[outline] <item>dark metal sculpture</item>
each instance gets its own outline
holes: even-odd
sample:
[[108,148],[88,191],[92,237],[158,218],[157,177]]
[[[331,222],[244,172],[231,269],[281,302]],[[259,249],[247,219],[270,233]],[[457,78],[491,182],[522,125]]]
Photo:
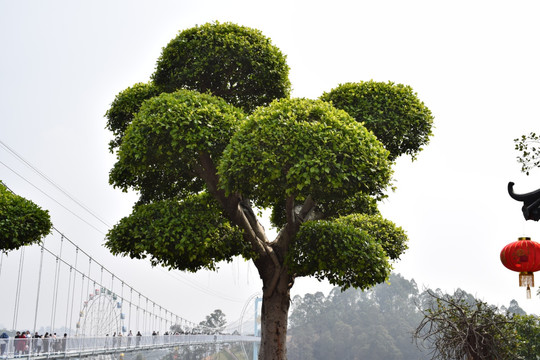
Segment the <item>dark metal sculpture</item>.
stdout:
[[514,193],[513,189],[514,183],[509,181],[508,186],[508,190],[510,197],[518,201],[522,201],[524,204],[522,210],[524,216],[526,220],[532,220],[536,221],[540,220],[540,189],[524,194],[518,194]]

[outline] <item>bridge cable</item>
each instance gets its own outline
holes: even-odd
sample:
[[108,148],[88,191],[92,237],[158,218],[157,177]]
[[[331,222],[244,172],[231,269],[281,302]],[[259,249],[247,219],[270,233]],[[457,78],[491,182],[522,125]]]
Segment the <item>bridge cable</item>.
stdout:
[[[69,324],[70,324],[69,331],[69,336],[71,336],[71,329],[73,322],[72,323],[73,314],[73,310],[75,298],[76,281],[77,277],[77,271],[78,255],[79,249],[80,248],[76,247],[75,259],[75,263],[74,265],[75,271],[73,274],[73,287],[71,303],[71,308]],[[66,323],[67,321],[67,314],[66,316]]]
[[90,278],[91,270],[92,258],[89,258],[89,268],[88,272],[87,291],[87,295],[85,296],[89,297],[90,295]]
[[[103,274],[104,268],[102,265],[101,268],[100,282],[102,285],[99,290],[99,294],[97,289],[95,292],[95,296],[97,296],[98,302],[98,313],[101,313],[102,304],[103,300],[102,291],[104,287],[103,278]],[[94,286],[95,288],[95,285]],[[98,325],[99,327],[99,324]]]
[[88,213],[103,224],[108,228],[112,227],[111,226],[78,200],[57,184],[29,162],[26,160],[19,154],[0,139],[0,144],[5,148],[17,158],[33,170],[67,197],[82,208]]
[[54,284],[53,301],[52,315],[51,324],[51,332],[55,333],[54,332],[55,328],[56,313],[58,298],[58,290],[59,282],[60,268],[61,262],[58,260],[60,260],[62,256],[62,252],[64,241],[64,236],[62,233],[61,238],[59,254],[56,258],[55,280]]
[[42,276],[43,259],[44,255],[44,243],[42,243],[41,248],[40,263],[39,268],[38,279],[37,292],[36,301],[35,312],[33,330],[32,334],[36,333],[37,322],[37,318],[39,305],[40,292]]
[[72,275],[73,271],[73,267],[71,266],[70,266],[69,273],[69,277],[67,295],[66,313],[65,318],[65,328],[67,331],[68,327],[68,319],[70,304],[70,300],[69,296],[71,292]]
[[136,313],[137,311],[136,321],[136,325],[137,329],[140,329],[139,324],[140,312],[139,314],[140,306],[141,294],[139,293],[138,305],[137,308]]
[[13,329],[16,329],[18,317],[18,313],[20,301],[20,295],[22,279],[22,273],[24,261],[24,253],[25,248],[23,247],[21,251],[18,274],[16,293],[15,300],[15,305],[13,323]]
[[44,191],[39,188],[14,170],[10,167],[1,161],[0,162],[0,163],[24,181],[33,187],[47,197],[63,208],[70,213],[94,229],[98,232],[103,235],[107,235],[105,233],[89,222],[84,219],[73,211],[68,208],[55,199]]
[[129,309],[128,326],[128,327],[131,332],[131,325],[132,307],[132,300],[133,290],[130,286],[130,292]]
[[79,320],[76,325],[77,331],[78,334],[81,327],[81,319],[83,314],[84,302],[85,297],[83,297],[84,293],[84,288],[85,276],[83,272],[82,274],[81,289],[81,293],[80,297],[81,305],[79,312]]
[[[125,282],[121,281],[121,290],[120,301],[121,299],[120,308],[120,319],[123,320],[125,319],[125,313],[123,313],[124,309],[123,307],[124,305],[124,294],[123,296],[124,290],[124,283]],[[120,326],[121,328],[121,332],[124,332],[122,327],[124,327],[123,323],[122,321]]]
[[149,300],[146,296],[146,303],[143,320],[143,328],[144,328],[146,333],[148,333],[148,327],[146,327],[151,325],[148,325],[148,319],[147,321],[148,311],[148,302]]

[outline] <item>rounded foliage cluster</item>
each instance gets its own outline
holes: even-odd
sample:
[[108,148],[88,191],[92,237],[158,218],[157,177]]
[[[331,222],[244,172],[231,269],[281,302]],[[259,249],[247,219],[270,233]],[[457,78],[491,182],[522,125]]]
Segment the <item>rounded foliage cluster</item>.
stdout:
[[320,279],[328,279],[332,284],[340,286],[344,289],[351,287],[364,289],[386,280],[391,270],[390,260],[396,260],[407,248],[406,243],[408,239],[403,229],[379,215],[357,214],[352,214],[329,221],[324,220],[316,221],[309,221],[303,224],[293,242],[287,258],[289,269],[299,276],[314,276]]
[[140,191],[142,202],[167,198],[181,194],[195,193],[203,189],[201,178],[197,180],[195,167],[199,164],[199,154],[206,153],[216,159],[220,157],[223,150],[245,116],[241,110],[212,95],[186,90],[179,90],[173,93],[163,93],[144,102],[127,129],[118,153],[118,160],[110,174],[110,180],[114,185],[126,190],[130,187]]
[[388,257],[393,260],[397,260],[407,248],[407,243],[408,239],[406,233],[401,227],[397,227],[394,223],[384,218],[380,215],[356,214],[352,214],[338,219],[339,223],[350,225],[363,230],[368,233],[381,244]]
[[374,135],[344,112],[333,107],[329,103],[319,100],[297,99],[280,99],[265,107],[260,107],[243,124],[231,140],[223,155],[218,171],[222,178],[224,189],[229,192],[239,192],[253,200],[259,206],[265,208],[277,204],[282,204],[287,197],[304,198],[311,195],[317,203],[344,199],[360,192],[372,195],[380,194],[389,183],[391,175],[390,163],[387,159],[388,153]]
[[35,244],[40,242],[41,238],[49,234],[52,226],[49,215],[47,210],[43,210],[36,204],[24,198],[12,193],[4,186],[0,182],[0,252],[5,252],[18,249],[23,246]]
[[390,158],[394,159],[403,154],[407,154],[413,157],[429,142],[429,138],[432,134],[433,117],[430,110],[420,101],[410,86],[400,84],[367,81],[358,83],[345,83],[321,96],[321,100],[330,101],[337,108],[344,110],[374,133],[390,152]]
[[220,23],[216,22],[194,27],[180,32],[163,50],[157,64],[153,79],[155,84],[168,93],[182,88],[211,93],[224,99],[231,104],[250,112],[259,106],[267,105],[274,99],[288,97],[290,91],[289,70],[285,56],[258,30],[230,23]]
[[152,264],[165,266],[171,268],[190,271],[194,272],[203,268],[214,270],[219,261],[231,261],[234,256],[241,255],[250,258],[249,246],[242,239],[242,232],[228,221],[222,214],[217,202],[209,194],[203,193],[198,195],[188,196],[182,201],[172,199],[136,206],[130,216],[122,219],[107,235],[106,247],[115,255],[119,254],[141,259],[149,256]]
[[321,220],[307,222],[302,225],[292,244],[291,248],[287,256],[287,263],[289,270],[297,276],[313,276],[320,280],[327,279],[331,284],[339,286],[344,290],[350,287],[365,289],[386,280],[390,274],[391,267],[383,247],[372,235],[362,229],[342,222]]
[[108,121],[107,122],[106,128],[112,132],[115,137],[109,144],[109,148],[111,152],[116,148],[120,146],[124,135],[127,128],[142,105],[144,101],[160,94],[160,90],[152,83],[138,83],[121,92],[117,95],[105,115]]

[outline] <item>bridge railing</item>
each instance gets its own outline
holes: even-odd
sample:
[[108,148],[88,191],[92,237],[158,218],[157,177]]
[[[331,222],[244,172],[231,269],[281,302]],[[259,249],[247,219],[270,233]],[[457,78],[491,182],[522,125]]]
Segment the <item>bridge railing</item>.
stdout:
[[123,336],[83,337],[41,338],[18,338],[0,339],[0,358],[50,358],[80,356],[89,356],[93,354],[101,354],[155,349],[179,346],[186,346],[199,344],[243,342],[259,342],[260,338],[251,336],[229,335],[189,335],[184,334],[180,335]]

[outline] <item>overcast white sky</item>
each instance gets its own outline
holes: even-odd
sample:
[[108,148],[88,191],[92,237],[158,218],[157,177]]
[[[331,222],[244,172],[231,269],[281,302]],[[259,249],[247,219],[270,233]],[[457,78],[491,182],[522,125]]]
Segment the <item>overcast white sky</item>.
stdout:
[[[524,234],[540,241],[540,223],[524,223],[519,204],[507,196],[507,181],[515,181],[517,193],[540,188],[540,168],[527,177],[519,171],[512,139],[532,130],[539,131],[540,67],[540,3],[536,1],[386,1],[170,1],[98,0],[16,1],[0,0],[0,139],[112,226],[130,212],[134,197],[108,186],[108,172],[114,161],[107,145],[110,138],[103,116],[116,94],[134,83],[148,81],[163,46],[181,30],[211,21],[230,21],[262,30],[287,56],[294,97],[315,98],[343,82],[364,80],[391,81],[411,85],[435,116],[435,135],[415,163],[406,158],[398,160],[395,175],[397,189],[381,207],[384,215],[406,229],[410,238],[409,249],[394,269],[422,285],[450,291],[460,287],[493,304],[506,305],[514,298],[528,311],[540,313],[540,299],[525,300],[525,290],[518,287],[518,275],[504,268],[498,259],[501,248]],[[237,319],[246,299],[261,287],[255,269],[239,259],[215,273],[169,275],[161,269],[151,269],[146,262],[115,258],[101,246],[108,228],[87,214],[0,146],[0,178],[15,192],[49,209],[55,226],[134,287],[177,314],[198,322],[215,309],[222,309],[230,320]],[[331,289],[314,280],[299,279],[292,295]],[[100,229],[88,226],[24,181],[20,175]]]

